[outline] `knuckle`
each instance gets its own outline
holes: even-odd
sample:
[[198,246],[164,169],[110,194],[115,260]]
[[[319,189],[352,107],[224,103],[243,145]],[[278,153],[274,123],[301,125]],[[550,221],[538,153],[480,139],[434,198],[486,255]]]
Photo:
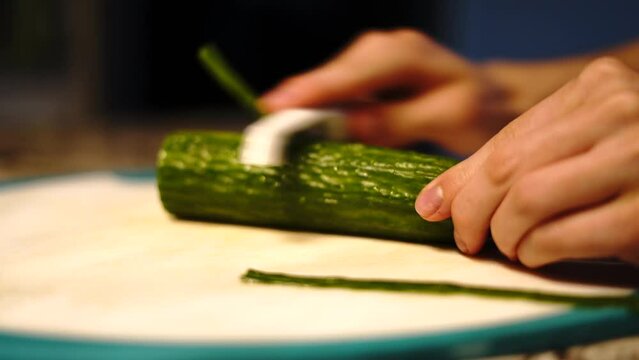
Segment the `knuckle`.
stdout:
[[540,190],[543,186],[533,177],[527,177],[520,180],[513,186],[509,192],[511,198],[513,210],[518,216],[535,216],[544,210],[544,204],[543,202],[544,196],[540,194]]
[[362,33],[356,38],[355,44],[369,44],[371,43],[376,44],[381,42],[385,42],[389,38],[389,34],[387,31],[377,30],[369,30]]
[[510,259],[516,259],[516,247],[519,240],[510,232],[503,227],[507,219],[500,215],[501,216],[495,216],[491,219],[490,224],[490,233],[495,245],[500,252]]
[[518,153],[515,149],[504,147],[499,147],[490,154],[486,160],[485,170],[488,180],[495,185],[503,185],[507,183],[515,176],[521,165],[520,157]]
[[451,216],[456,224],[461,225],[465,218],[465,208],[464,206],[460,206],[461,202],[461,199],[462,195],[459,195],[452,200],[451,207]]
[[495,244],[502,253],[511,258],[513,253],[512,249],[508,245],[510,240],[508,236],[509,235],[505,230],[504,226],[506,221],[505,217],[509,215],[503,213],[498,209],[496,213],[492,218],[490,222],[490,227],[491,235],[493,239]]
[[603,57],[595,60],[585,67],[585,68],[577,78],[578,88],[587,93],[591,93],[595,96],[600,96],[604,98],[619,91],[637,89],[639,76],[621,61],[611,57]]
[[461,196],[458,195],[452,202],[451,207],[451,216],[456,234],[456,238],[460,236],[462,240],[468,247],[469,251],[474,252],[478,250],[486,236],[486,232],[489,226],[489,219],[485,219],[486,223],[484,228],[484,222],[482,218],[477,216],[476,207],[470,206],[470,203],[462,191]]
[[451,204],[451,217],[456,228],[463,229],[467,227],[469,223],[472,218],[471,207],[467,206],[464,200],[464,196],[463,192],[456,196],[453,200]]
[[559,232],[554,229],[542,226],[534,229],[529,232],[522,241],[528,242],[527,250],[522,252],[522,245],[516,251],[516,256],[520,263],[529,268],[535,268],[545,264],[549,260],[546,255],[541,258],[547,258],[543,261],[540,260],[540,254],[564,254],[566,245],[564,242],[565,237]]
[[527,268],[533,269],[541,266],[545,264],[540,263],[532,257],[528,256],[525,254],[517,254],[517,258],[520,263]]
[[432,39],[423,33],[417,30],[410,28],[401,28],[394,30],[390,33],[396,38],[410,42],[417,42],[421,43],[423,42],[428,43],[432,42]]
[[635,117],[639,114],[639,92],[629,89],[624,89],[609,96],[607,100],[602,103],[602,107],[607,116],[616,115],[624,118]]
[[495,232],[491,230],[491,235],[496,246],[499,251],[510,260],[516,260],[517,258],[516,247],[516,243],[509,235],[504,233],[500,234]]
[[612,79],[625,76],[628,72],[628,67],[621,61],[613,57],[602,57],[593,61],[583,70],[582,75],[584,80],[599,81],[603,79]]
[[362,52],[378,52],[382,51],[386,56],[394,58],[395,62],[404,66],[419,63],[419,57],[415,56],[416,49],[418,49],[425,44],[430,44],[426,36],[414,30],[408,29],[401,29],[397,30],[385,31],[376,30],[368,31],[360,35],[352,46]]

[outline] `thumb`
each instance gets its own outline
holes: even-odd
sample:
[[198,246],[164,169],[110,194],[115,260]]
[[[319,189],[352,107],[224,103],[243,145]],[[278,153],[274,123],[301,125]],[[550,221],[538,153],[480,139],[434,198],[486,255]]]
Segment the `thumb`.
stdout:
[[416,210],[421,217],[429,221],[440,221],[451,217],[451,203],[459,192],[479,170],[496,148],[516,145],[521,138],[542,127],[546,124],[566,114],[579,105],[581,100],[579,96],[574,96],[573,92],[574,82],[570,82],[555,93],[511,122],[470,157],[446,171],[432,181],[421,191],[416,200],[415,206]]

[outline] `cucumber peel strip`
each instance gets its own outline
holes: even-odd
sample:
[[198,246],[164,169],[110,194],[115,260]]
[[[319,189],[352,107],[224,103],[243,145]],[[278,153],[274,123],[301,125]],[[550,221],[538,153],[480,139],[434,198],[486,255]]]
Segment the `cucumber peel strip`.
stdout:
[[639,314],[639,295],[605,296],[571,295],[558,293],[463,285],[446,282],[419,282],[372,279],[360,279],[341,277],[326,277],[304,276],[282,273],[273,273],[250,269],[240,278],[244,282],[253,283],[325,288],[337,288],[357,290],[365,290],[445,295],[470,295],[508,300],[526,300],[547,303],[563,304],[583,308],[621,308]]
[[214,80],[231,96],[241,105],[252,112],[254,115],[261,116],[266,113],[259,106],[255,93],[236,71],[235,72],[225,59],[220,50],[213,44],[207,44],[199,48],[197,56],[203,66]]

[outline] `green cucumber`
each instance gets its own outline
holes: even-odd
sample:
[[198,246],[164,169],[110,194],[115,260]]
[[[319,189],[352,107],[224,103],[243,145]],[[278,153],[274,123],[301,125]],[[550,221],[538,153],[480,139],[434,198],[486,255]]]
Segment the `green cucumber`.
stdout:
[[406,151],[368,146],[360,144],[305,140],[297,141],[289,147],[287,164],[280,167],[262,167],[243,165],[238,162],[238,148],[240,144],[240,134],[219,132],[182,132],[167,136],[159,153],[157,168],[157,178],[161,200],[166,210],[178,217],[261,226],[386,238],[424,243],[441,242],[453,244],[452,225],[450,221],[431,223],[420,218],[414,209],[415,198],[423,186],[455,163],[452,159]]

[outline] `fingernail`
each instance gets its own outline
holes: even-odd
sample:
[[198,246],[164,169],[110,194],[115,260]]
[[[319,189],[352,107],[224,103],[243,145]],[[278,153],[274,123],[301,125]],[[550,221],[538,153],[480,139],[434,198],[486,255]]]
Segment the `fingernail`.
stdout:
[[415,208],[417,212],[422,218],[427,219],[431,216],[436,213],[441,206],[443,202],[443,189],[441,186],[427,187],[419,194],[415,204]]
[[457,246],[462,253],[467,254],[468,252],[468,248],[464,241],[461,238],[457,230],[454,230],[454,239]]

